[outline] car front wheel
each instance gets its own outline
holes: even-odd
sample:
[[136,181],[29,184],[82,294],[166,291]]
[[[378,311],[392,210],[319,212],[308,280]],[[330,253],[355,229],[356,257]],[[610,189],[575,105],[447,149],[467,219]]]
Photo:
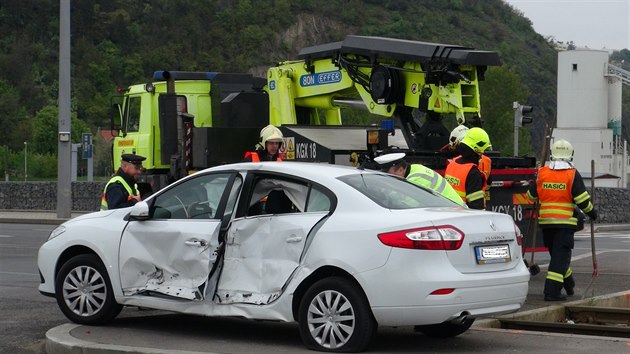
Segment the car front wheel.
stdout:
[[377,326],[365,297],[359,288],[346,279],[339,277],[333,277],[320,280],[311,286],[307,291],[301,301],[299,309],[298,318],[301,337],[306,347],[313,350],[332,352],[352,352],[363,351],[368,346]]
[[56,278],[56,298],[58,305],[66,317],[75,323],[93,325],[103,324],[115,318],[123,307],[116,303],[108,275],[101,261],[95,255],[85,254],[73,257],[62,266]]

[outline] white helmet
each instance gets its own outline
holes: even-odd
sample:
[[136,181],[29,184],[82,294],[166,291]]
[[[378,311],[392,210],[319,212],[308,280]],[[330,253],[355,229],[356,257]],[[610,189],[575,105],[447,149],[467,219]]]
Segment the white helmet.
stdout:
[[572,145],[567,140],[561,139],[554,142],[551,148],[551,159],[554,160],[572,161],[574,152]]
[[463,125],[458,125],[457,127],[453,129],[450,135],[449,142],[450,145],[454,147],[455,146],[460,143],[466,134],[469,129],[469,128]]
[[263,148],[265,148],[267,142],[276,142],[283,143],[283,135],[280,129],[270,124],[263,128],[260,133],[260,142]]

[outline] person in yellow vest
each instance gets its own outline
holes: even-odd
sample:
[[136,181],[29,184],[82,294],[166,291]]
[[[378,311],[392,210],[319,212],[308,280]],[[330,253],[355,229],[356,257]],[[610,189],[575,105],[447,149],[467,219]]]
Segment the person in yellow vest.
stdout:
[[283,135],[279,128],[272,125],[268,125],[261,130],[259,143],[256,146],[256,150],[251,152],[246,153],[242,162],[281,161],[282,161],[279,155],[279,150],[283,142]]
[[479,164],[481,156],[486,149],[491,146],[488,134],[481,128],[475,127],[468,130],[461,142],[457,146],[457,150],[461,155],[452,160],[447,166],[445,172],[445,178],[469,208],[482,210],[485,209],[485,200],[484,185],[487,183],[484,175],[479,168]]
[[404,160],[406,153],[391,153],[376,157],[374,160],[378,163],[382,171],[404,178],[415,184],[429,189],[447,198],[460,205],[465,205],[460,197],[445,179],[439,174],[431,169],[420,164],[410,164]]
[[142,163],[146,158],[142,156],[133,154],[123,154],[121,157],[121,166],[113,177],[109,180],[104,189],[101,200],[101,211],[129,207],[137,203],[141,198],[136,182],[137,177],[143,170]]
[[551,150],[551,161],[549,165],[540,168],[537,173],[536,182],[530,186],[527,194],[530,199],[540,203],[538,222],[542,229],[544,245],[548,248],[551,258],[549,265],[544,287],[544,301],[562,301],[567,299],[561,292],[563,288],[569,296],[574,294],[575,283],[570,266],[571,255],[574,244],[574,234],[578,226],[578,218],[574,210],[576,206],[589,216],[593,220],[597,220],[597,212],[592,203],[581,176],[572,163],[574,151],[572,145],[567,141],[562,139],[553,143]]

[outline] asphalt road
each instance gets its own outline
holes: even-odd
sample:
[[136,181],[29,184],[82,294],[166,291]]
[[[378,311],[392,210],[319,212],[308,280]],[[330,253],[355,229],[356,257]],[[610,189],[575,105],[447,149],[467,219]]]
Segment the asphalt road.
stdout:
[[[273,353],[304,352],[296,324],[260,322],[234,319],[188,316],[132,307],[125,309],[111,325],[104,327],[81,326],[74,331],[77,337],[103,342],[114,341],[119,344],[145,342],[146,345],[166,349],[204,348],[215,352],[266,352]],[[45,353],[45,333],[49,329],[68,322],[58,308],[54,299],[40,295],[37,289],[39,278],[36,263],[38,249],[55,225],[25,224],[0,224],[0,353]],[[471,330],[452,340],[439,340],[416,334],[409,328],[381,328],[371,347],[371,352],[485,352],[494,353],[517,352],[595,352],[602,349],[608,352],[630,352],[628,341],[592,341],[565,335],[540,335],[493,331],[488,329]],[[600,276],[589,290],[589,297],[630,289],[630,232],[617,231],[597,233],[597,246]],[[586,231],[576,235],[573,268],[578,277],[577,295],[581,295],[586,290],[592,271],[592,261],[590,257],[590,239]],[[544,272],[531,279],[529,296],[525,309],[541,299]],[[544,267],[548,260],[547,254],[536,253],[536,262]]]

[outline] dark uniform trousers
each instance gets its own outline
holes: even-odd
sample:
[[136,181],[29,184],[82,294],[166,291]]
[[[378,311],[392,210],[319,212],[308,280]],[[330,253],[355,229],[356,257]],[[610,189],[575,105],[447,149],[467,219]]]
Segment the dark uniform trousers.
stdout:
[[574,245],[574,234],[575,230],[570,228],[542,228],[543,236],[544,246],[547,247],[551,258],[548,269],[548,275],[545,282],[544,290],[544,294],[548,296],[559,296],[563,286],[568,294],[572,294],[575,283],[570,266],[571,256]]

